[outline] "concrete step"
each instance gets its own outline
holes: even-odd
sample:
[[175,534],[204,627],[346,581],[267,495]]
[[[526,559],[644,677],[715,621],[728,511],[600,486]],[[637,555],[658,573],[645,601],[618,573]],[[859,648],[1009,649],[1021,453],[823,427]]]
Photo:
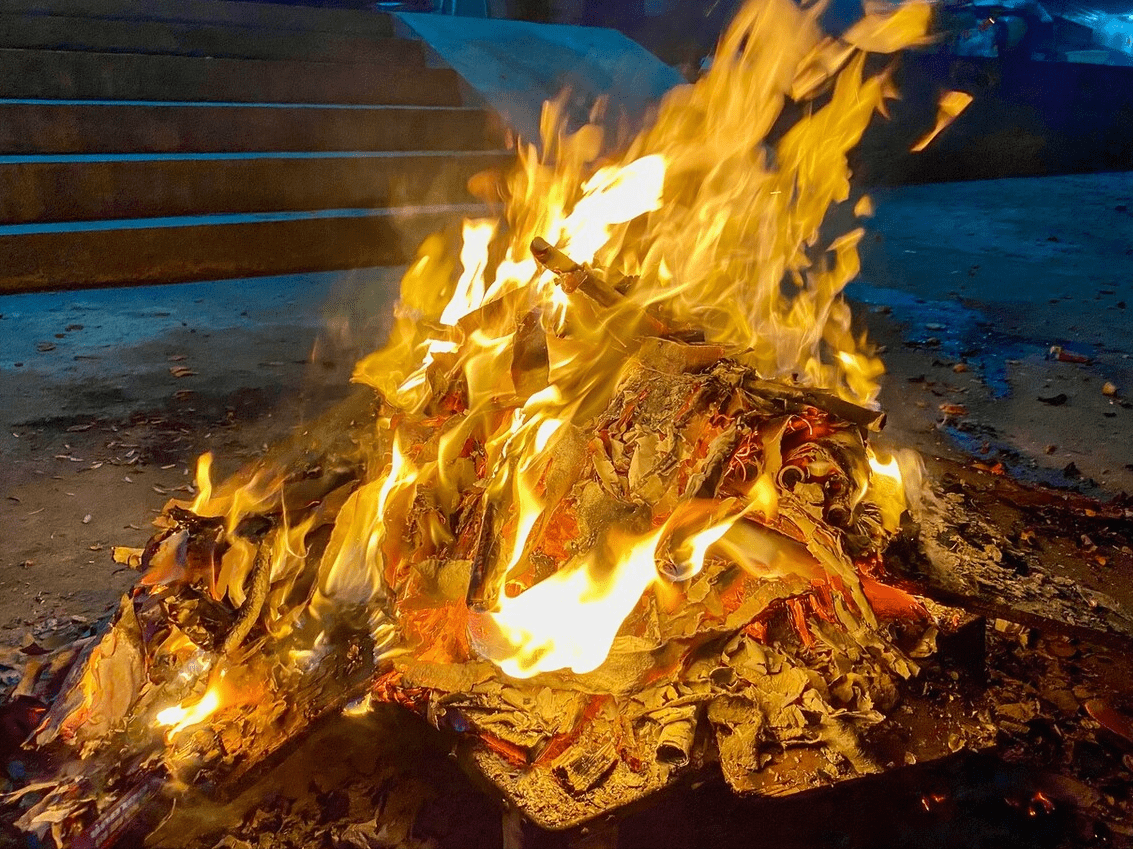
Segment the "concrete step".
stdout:
[[421,42],[384,36],[361,36],[348,33],[304,32],[286,29],[240,26],[202,22],[128,20],[58,15],[27,15],[0,12],[0,48],[12,48],[194,56],[276,60],[287,59],[334,62],[368,62],[393,69],[424,67]]
[[253,103],[299,102],[328,104],[456,106],[462,103],[459,76],[452,69],[392,65],[388,62],[344,63],[289,60],[242,59],[0,48],[0,95],[9,98],[169,101],[196,101],[219,100]]
[[362,36],[393,36],[393,23],[387,15],[366,10],[361,11],[277,3],[239,2],[232,0],[0,0],[0,12],[30,17],[55,15],[110,19],[124,19],[287,29],[303,32],[323,32],[346,33]]
[[314,212],[166,218],[28,225],[0,225],[0,295],[49,290],[169,283],[405,264],[413,257],[417,245],[429,233],[455,226],[462,216],[484,215],[483,207],[473,204],[383,209],[345,209]]
[[390,17],[370,12],[224,0],[0,0],[0,293],[229,279],[405,264],[426,235],[487,211],[467,193],[467,181],[476,171],[508,165],[499,118],[484,108],[463,106],[461,78],[453,70],[427,67],[421,43],[395,38]]
[[0,154],[92,153],[138,153],[330,151],[491,150],[500,148],[501,129],[492,113],[473,107],[370,106],[358,107],[281,104],[118,102],[0,100]]
[[0,156],[0,223],[12,224],[233,213],[432,205],[471,202],[466,183],[473,174],[491,168],[506,168],[515,156],[507,151],[416,151],[401,153],[306,154],[302,153],[190,154],[159,156],[134,155]]

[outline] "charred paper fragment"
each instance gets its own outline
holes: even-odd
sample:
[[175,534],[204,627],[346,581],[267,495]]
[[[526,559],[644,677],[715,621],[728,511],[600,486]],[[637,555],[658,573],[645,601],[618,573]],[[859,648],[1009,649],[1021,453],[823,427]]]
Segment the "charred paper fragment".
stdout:
[[653,714],[651,718],[661,726],[656,743],[656,757],[661,762],[678,768],[688,765],[697,729],[697,718],[699,706],[694,704],[671,708],[665,708]]
[[71,744],[81,747],[104,738],[125,718],[137,699],[145,678],[146,654],[140,625],[134,611],[133,601],[128,597],[123,597],[113,625],[97,643],[93,643],[74,664],[62,688],[63,696],[57,699],[34,735],[37,745],[44,746],[59,738]]
[[574,795],[579,795],[591,789],[614,767],[618,757],[613,740],[608,739],[603,743],[586,746],[576,746],[569,748],[552,763],[551,770],[557,779]]
[[723,774],[731,787],[738,792],[745,792],[751,789],[751,779],[768,759],[766,755],[761,756],[760,747],[761,733],[763,729],[763,717],[757,706],[747,699],[735,696],[719,696],[708,705],[707,717],[713,728]]

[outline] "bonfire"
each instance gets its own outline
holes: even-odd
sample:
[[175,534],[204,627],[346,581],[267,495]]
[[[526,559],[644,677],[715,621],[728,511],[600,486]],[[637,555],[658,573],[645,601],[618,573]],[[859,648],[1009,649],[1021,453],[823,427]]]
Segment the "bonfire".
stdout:
[[[542,150],[521,146],[517,166],[487,199],[500,216],[466,222],[458,259],[440,235],[427,240],[405,275],[390,340],[355,368],[362,393],[245,471],[214,487],[207,455],[199,463],[196,499],[168,504],[146,549],[114,552],[143,575],[110,624],[87,646],[26,746],[52,755],[58,769],[30,788],[20,826],[63,845],[110,846],[148,798],[186,786],[230,788],[321,717],[393,701],[472,741],[476,764],[533,818],[554,825],[583,822],[714,760],[737,791],[750,790],[772,755],[797,746],[823,750],[835,768],[858,774],[876,769],[859,740],[886,717],[932,647],[934,618],[920,601],[887,582],[883,552],[914,505],[916,457],[870,445],[885,420],[874,404],[882,365],[854,327],[841,291],[857,272],[861,228],[831,236],[821,228],[832,207],[869,215],[869,199],[852,197],[847,154],[892,93],[887,71],[867,74],[867,53],[892,53],[923,37],[928,6],[914,3],[867,17],[838,39],[821,35],[817,8],[801,10],[788,0],[753,0],[735,18],[706,77],[667,96],[651,126],[615,157],[599,158],[603,140],[596,126],[567,127],[560,103],[544,109]],[[787,130],[775,127],[788,101],[802,116]]]

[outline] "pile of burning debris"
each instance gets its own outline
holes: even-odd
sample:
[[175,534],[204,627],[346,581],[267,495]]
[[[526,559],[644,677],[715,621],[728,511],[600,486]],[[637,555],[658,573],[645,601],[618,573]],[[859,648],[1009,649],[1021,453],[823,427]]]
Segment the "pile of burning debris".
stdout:
[[[231,782],[319,716],[361,698],[405,704],[438,726],[475,735],[488,759],[508,764],[523,776],[511,792],[552,824],[579,821],[658,789],[701,754],[708,729],[728,782],[745,791],[774,751],[797,745],[826,748],[832,763],[860,772],[874,769],[857,736],[881,720],[932,645],[933,620],[921,602],[879,581],[880,554],[905,509],[897,466],[878,463],[866,441],[883,416],[823,392],[763,379],[716,346],[647,335],[640,328],[605,409],[563,432],[539,468],[515,468],[548,507],[534,515],[520,561],[509,565],[500,554],[522,516],[499,506],[484,475],[490,448],[470,431],[465,375],[441,358],[429,365],[430,402],[413,415],[383,405],[342,431],[349,446],[293,466],[281,486],[264,490],[240,477],[213,493],[203,470],[201,495],[192,505],[171,504],[146,550],[116,553],[144,570],[141,587],[80,661],[32,738],[38,748],[64,743],[81,753],[87,766],[23,814],[30,829],[47,819],[57,826],[106,816],[112,799],[167,780]],[[546,372],[548,361],[526,351],[510,367],[516,382],[533,379],[515,364]],[[573,267],[556,278],[585,277],[579,289],[606,284],[594,269]],[[374,545],[362,568],[340,575],[341,563]],[[492,416],[508,423],[517,410],[500,407]],[[383,458],[382,474],[367,468],[367,456]],[[386,428],[366,427],[374,419],[397,419]],[[442,475],[456,483],[446,504]],[[388,454],[374,445],[393,434]]]
[[[18,826],[67,846],[110,846],[153,797],[189,786],[231,794],[277,751],[327,716],[395,703],[466,739],[471,763],[533,821],[554,828],[580,823],[654,792],[713,760],[736,792],[763,791],[766,766],[792,752],[806,752],[830,781],[879,768],[872,737],[915,699],[908,685],[964,616],[912,596],[889,577],[882,554],[917,510],[918,460],[869,444],[884,422],[872,405],[879,365],[853,331],[840,291],[856,272],[858,230],[817,247],[827,207],[850,200],[846,155],[888,93],[886,73],[863,78],[865,51],[893,52],[922,34],[928,11],[917,4],[867,18],[840,39],[822,38],[809,11],[783,0],[746,6],[726,36],[711,74],[668,98],[656,122],[618,162],[592,168],[601,142],[590,125],[568,135],[549,106],[543,156],[528,148],[499,193],[508,200],[503,220],[466,223],[458,270],[438,239],[428,241],[403,281],[396,324],[387,346],[358,365],[355,378],[369,388],[246,470],[214,488],[207,455],[199,467],[195,500],[169,503],[144,551],[116,549],[115,557],[144,573],[107,627],[37,669],[20,691],[52,695],[25,746],[43,773],[8,799],[23,808]],[[811,108],[771,149],[765,139],[787,97]],[[943,743],[912,740],[898,757],[915,760],[914,748]]]

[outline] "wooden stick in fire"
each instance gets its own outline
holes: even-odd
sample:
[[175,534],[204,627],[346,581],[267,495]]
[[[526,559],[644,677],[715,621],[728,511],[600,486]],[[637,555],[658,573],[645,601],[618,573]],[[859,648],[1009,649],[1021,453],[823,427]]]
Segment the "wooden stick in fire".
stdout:
[[540,237],[534,237],[530,246],[533,255],[540,264],[558,276],[557,284],[565,291],[569,293],[580,290],[604,307],[611,307],[622,301],[622,295],[589,268],[576,262],[564,253]]
[[747,378],[744,382],[745,388],[765,398],[779,399],[806,404],[824,409],[867,430],[878,432],[884,428],[886,421],[885,411],[871,409],[845,400],[831,392],[803,387],[795,387],[779,382]]
[[222,655],[229,656],[239,647],[258,620],[269,590],[271,568],[268,547],[262,540],[257,549],[251,577],[251,587],[240,609],[236,621],[223,642]]
[[466,605],[472,609],[484,609],[488,603],[485,594],[485,582],[488,571],[488,562],[493,540],[492,526],[494,517],[494,506],[485,492],[481,522],[471,568],[470,579],[466,597]]
[[[605,308],[611,308],[625,301],[624,296],[612,286],[595,270],[584,264],[580,264],[541,237],[534,237],[530,246],[533,256],[540,265],[556,274],[556,283],[567,293],[580,291]],[[682,341],[695,342],[703,341],[703,335],[697,331],[673,328],[646,310],[639,312],[647,335],[678,339]]]

